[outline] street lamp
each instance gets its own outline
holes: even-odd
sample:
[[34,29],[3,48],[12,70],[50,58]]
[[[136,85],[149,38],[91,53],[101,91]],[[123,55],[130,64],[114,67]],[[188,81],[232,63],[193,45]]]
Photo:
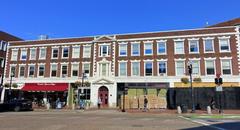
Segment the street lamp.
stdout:
[[192,107],[192,111],[190,112],[195,113],[195,109],[194,98],[194,89],[192,83],[192,61],[189,61],[187,65],[188,65],[188,72],[190,77],[190,81],[191,93],[191,97]]
[[11,93],[12,81],[13,76],[14,78],[14,73],[11,73],[10,76],[10,82],[9,91],[8,96],[9,94],[9,100],[11,100]]
[[127,88],[125,83],[124,85],[123,98],[123,107],[122,112],[123,112],[127,111],[125,109],[125,94],[126,96],[128,89],[128,85]]

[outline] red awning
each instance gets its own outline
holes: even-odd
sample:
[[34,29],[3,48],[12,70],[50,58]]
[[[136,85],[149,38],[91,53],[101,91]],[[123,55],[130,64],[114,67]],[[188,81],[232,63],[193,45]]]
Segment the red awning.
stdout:
[[68,88],[68,83],[25,83],[24,87],[21,89],[24,91],[66,91]]

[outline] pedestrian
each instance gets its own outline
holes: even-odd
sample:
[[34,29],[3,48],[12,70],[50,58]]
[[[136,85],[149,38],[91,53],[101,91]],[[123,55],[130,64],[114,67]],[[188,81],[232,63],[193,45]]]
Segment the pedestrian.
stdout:
[[101,99],[99,96],[98,101],[98,109],[100,109],[101,103],[102,105]]
[[146,112],[147,110],[147,108],[148,100],[146,96],[144,96],[144,110],[142,111]]

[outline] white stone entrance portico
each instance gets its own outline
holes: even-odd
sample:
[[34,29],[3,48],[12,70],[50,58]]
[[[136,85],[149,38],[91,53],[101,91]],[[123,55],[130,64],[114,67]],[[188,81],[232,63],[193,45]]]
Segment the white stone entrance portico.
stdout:
[[112,107],[112,108],[116,107],[117,97],[117,86],[115,82],[111,80],[103,78],[97,80],[92,82],[91,89],[91,96],[90,100],[91,100],[93,106],[91,107],[97,107],[98,100],[99,94],[98,96],[99,92],[99,88],[104,86],[105,87],[108,89],[108,107]]

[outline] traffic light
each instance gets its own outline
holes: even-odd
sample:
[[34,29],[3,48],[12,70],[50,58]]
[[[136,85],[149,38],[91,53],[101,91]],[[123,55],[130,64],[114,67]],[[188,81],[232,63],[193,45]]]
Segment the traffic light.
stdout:
[[215,84],[223,84],[222,78],[215,78]]

